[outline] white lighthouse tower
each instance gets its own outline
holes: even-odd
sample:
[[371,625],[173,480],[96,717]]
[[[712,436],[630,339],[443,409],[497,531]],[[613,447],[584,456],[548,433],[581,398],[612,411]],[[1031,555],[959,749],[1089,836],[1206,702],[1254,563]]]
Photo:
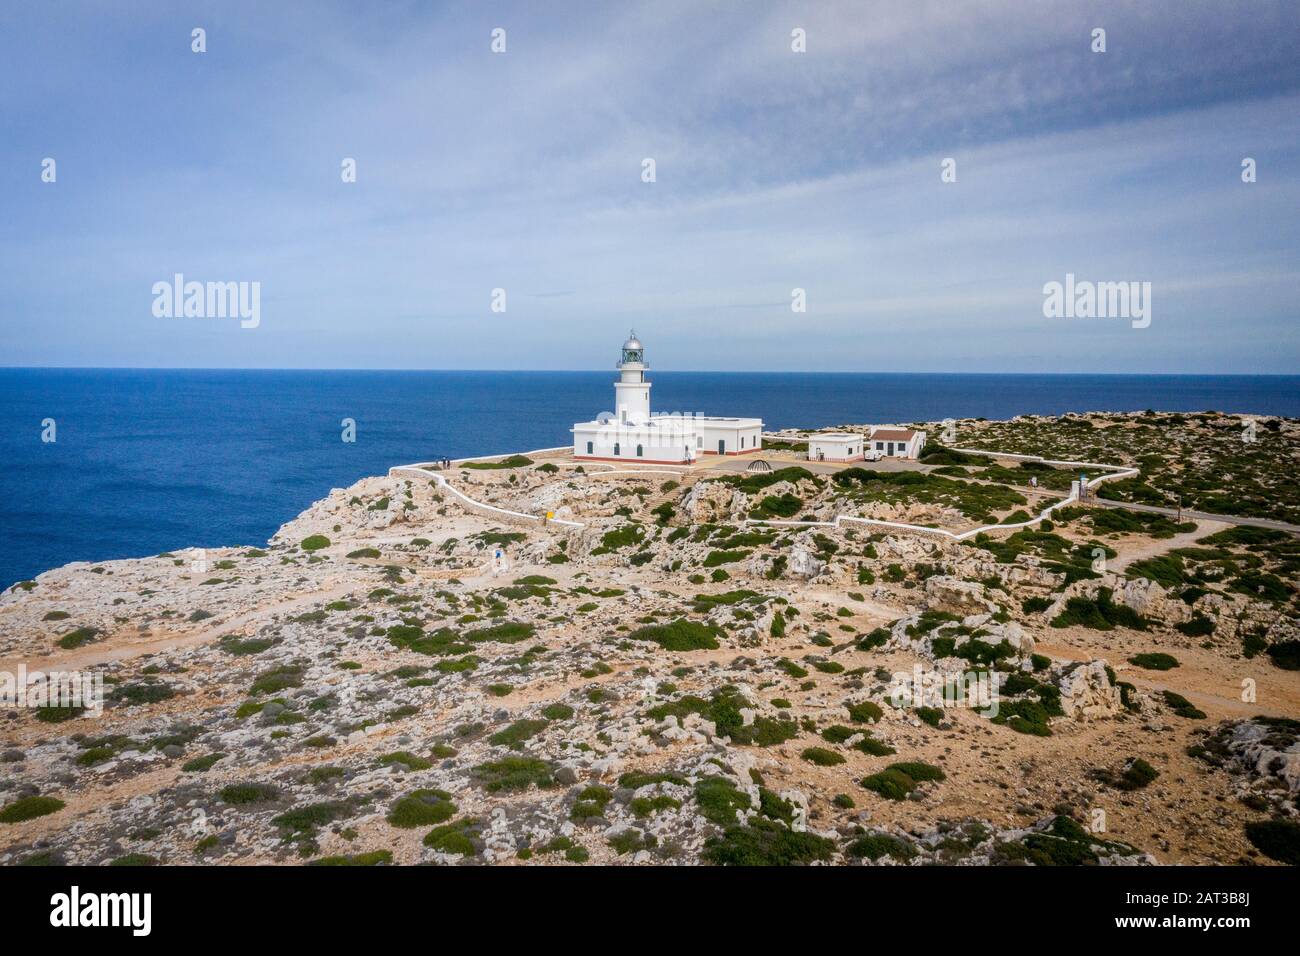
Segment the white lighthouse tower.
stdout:
[[644,361],[644,350],[633,329],[622,347],[621,359],[617,366],[620,371],[620,379],[615,384],[615,410],[619,423],[647,423],[650,419],[650,383],[645,380],[646,365]]

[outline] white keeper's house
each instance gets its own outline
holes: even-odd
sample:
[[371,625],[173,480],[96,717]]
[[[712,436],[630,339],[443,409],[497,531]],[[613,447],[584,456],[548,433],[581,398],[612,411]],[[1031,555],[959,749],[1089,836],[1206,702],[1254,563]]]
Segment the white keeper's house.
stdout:
[[687,413],[651,413],[650,385],[645,376],[647,368],[643,346],[633,331],[622,347],[613,414],[603,413],[594,421],[575,423],[572,429],[574,458],[601,461],[623,461],[656,464],[688,464],[701,455],[738,455],[756,452],[761,448],[762,420],[758,418],[718,417]]
[[924,448],[926,441],[926,432],[903,428],[881,427],[873,427],[868,439],[867,445],[869,452],[875,452],[880,457],[895,457],[909,459],[916,459]]

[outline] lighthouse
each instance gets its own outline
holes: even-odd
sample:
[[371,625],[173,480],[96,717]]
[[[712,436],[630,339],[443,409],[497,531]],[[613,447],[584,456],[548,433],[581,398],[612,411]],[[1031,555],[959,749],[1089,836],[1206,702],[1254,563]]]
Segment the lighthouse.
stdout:
[[617,366],[621,375],[615,386],[615,412],[620,423],[644,423],[650,420],[650,383],[645,380],[646,365],[644,359],[644,349],[633,329],[622,347],[620,360]]
[[740,455],[758,452],[761,448],[762,419],[710,416],[692,412],[650,414],[650,382],[646,380],[647,367],[643,345],[633,329],[622,346],[617,368],[620,375],[615,383],[614,413],[602,412],[595,420],[575,423],[572,429],[574,459],[580,460],[668,465],[690,465],[701,455]]

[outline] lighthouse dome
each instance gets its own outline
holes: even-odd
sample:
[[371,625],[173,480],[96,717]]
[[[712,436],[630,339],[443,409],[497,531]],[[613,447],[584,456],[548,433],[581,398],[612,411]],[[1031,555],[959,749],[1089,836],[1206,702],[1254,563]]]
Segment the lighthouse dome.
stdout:
[[621,351],[620,367],[627,366],[644,367],[644,350],[642,344],[637,337],[634,329],[623,345]]

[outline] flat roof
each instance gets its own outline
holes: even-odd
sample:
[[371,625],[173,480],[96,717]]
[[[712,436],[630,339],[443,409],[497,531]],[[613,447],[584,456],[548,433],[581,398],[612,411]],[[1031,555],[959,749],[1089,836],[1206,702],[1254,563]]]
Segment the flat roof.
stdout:
[[861,434],[849,433],[814,433],[808,437],[808,441],[829,441],[838,442],[862,440],[865,436]]
[[696,425],[703,427],[712,426],[719,427],[762,428],[762,418],[735,418],[711,416],[678,416],[670,414],[652,415],[648,420],[629,420],[622,422],[612,418],[607,421],[594,420],[574,423],[572,430],[580,428],[597,428],[609,426],[631,428],[648,428],[666,425],[685,431]]
[[671,415],[654,415],[647,419],[610,420],[576,421],[570,431],[589,431],[596,428],[663,428],[667,431],[688,432],[696,428],[763,428],[763,419],[736,419],[706,418],[702,415],[681,418]]

